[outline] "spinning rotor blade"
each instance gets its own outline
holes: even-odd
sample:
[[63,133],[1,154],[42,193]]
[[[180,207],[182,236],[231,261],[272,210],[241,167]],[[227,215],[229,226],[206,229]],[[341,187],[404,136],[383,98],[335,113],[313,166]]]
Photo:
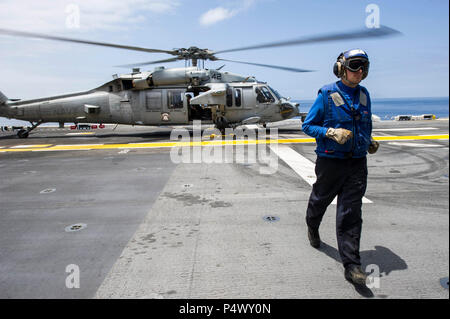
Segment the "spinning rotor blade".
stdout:
[[253,65],[262,67],[266,67],[270,68],[279,69],[287,71],[298,72],[315,72],[312,70],[300,69],[296,68],[280,66],[271,65],[254,63],[238,61],[231,60],[225,59],[220,59],[220,58],[216,60],[219,60],[231,62],[245,64]]
[[144,52],[155,53],[165,53],[174,55],[178,54],[174,51],[162,50],[156,49],[152,49],[139,47],[114,44],[101,42],[89,41],[77,39],[63,37],[46,35],[42,34],[11,30],[5,29],[0,29],[0,34],[24,37],[43,39],[53,40],[57,41],[70,42],[85,44],[100,46],[131,50]]
[[274,47],[289,46],[323,42],[327,42],[343,40],[347,40],[380,37],[398,35],[402,33],[391,28],[384,26],[379,27],[381,28],[377,28],[369,29],[365,28],[361,30],[353,31],[342,33],[335,33],[322,35],[311,37],[306,37],[284,41],[268,43],[259,45],[238,48],[214,52],[214,54],[247,50]]
[[173,62],[179,60],[179,58],[175,58],[177,57],[173,58],[162,60],[146,62],[133,64],[119,65],[115,67],[123,67],[130,68],[147,65],[160,63],[167,62]]

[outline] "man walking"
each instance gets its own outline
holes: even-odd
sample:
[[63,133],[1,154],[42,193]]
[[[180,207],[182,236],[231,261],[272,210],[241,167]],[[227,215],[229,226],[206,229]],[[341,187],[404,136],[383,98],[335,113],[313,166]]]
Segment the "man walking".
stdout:
[[317,179],[309,199],[306,217],[306,222],[308,226],[308,237],[311,245],[315,248],[320,248],[319,226],[327,208],[337,195],[337,207],[336,228],[339,253],[345,269],[345,278],[355,284],[365,285],[367,276],[362,270],[359,251],[362,222],[362,199],[365,193],[367,184],[367,163],[366,156],[367,152],[374,154],[378,148],[378,143],[372,140],[371,100],[367,89],[358,84],[367,77],[369,69],[369,57],[363,50],[355,49],[343,52],[339,55],[333,69],[334,74],[341,80],[322,87],[302,126],[303,131],[316,139],[317,146],[316,151],[317,157],[315,171]]

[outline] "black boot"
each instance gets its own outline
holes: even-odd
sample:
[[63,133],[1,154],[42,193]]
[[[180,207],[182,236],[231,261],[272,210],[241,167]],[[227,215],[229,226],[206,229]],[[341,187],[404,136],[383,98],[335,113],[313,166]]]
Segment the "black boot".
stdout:
[[366,273],[362,271],[361,266],[356,265],[352,265],[345,268],[345,277],[346,279],[354,284],[364,286],[366,285],[366,281],[367,277]]
[[314,229],[308,226],[308,236],[311,246],[315,248],[319,248],[321,242],[318,229]]

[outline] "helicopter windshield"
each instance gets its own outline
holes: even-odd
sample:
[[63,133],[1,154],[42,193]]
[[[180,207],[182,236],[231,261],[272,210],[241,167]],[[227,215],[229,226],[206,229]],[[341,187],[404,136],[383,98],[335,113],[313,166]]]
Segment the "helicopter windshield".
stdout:
[[267,103],[274,102],[275,100],[267,87],[263,86],[261,87],[257,87],[255,90],[255,91],[257,95],[257,101],[261,103]]
[[276,90],[269,86],[270,89],[274,94],[277,98],[279,101],[282,97]]

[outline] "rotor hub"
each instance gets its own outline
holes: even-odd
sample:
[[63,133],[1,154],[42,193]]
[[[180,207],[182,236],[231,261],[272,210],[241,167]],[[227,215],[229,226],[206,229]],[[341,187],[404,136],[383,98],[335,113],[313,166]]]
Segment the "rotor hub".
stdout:
[[182,48],[174,49],[175,53],[179,58],[179,59],[183,59],[188,60],[188,59],[203,60],[214,60],[218,59],[214,57],[213,53],[214,52],[207,49],[201,49],[197,47],[193,46],[192,46],[188,48]]

